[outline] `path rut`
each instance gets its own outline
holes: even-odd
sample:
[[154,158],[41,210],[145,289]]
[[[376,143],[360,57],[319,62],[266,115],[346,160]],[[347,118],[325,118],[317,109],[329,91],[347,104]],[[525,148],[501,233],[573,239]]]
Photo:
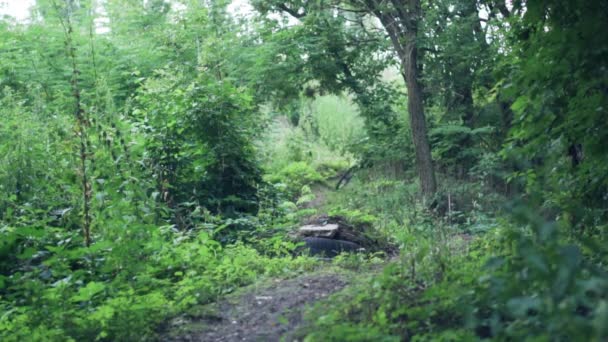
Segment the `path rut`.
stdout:
[[316,274],[309,274],[286,280],[275,280],[271,284],[251,290],[235,298],[226,299],[213,305],[218,315],[213,317],[201,318],[197,323],[203,327],[199,332],[194,331],[170,340],[172,341],[188,341],[221,342],[244,341],[252,342],[293,341],[292,335],[301,324],[303,313],[306,307],[344,288],[348,283],[347,277],[340,274]]

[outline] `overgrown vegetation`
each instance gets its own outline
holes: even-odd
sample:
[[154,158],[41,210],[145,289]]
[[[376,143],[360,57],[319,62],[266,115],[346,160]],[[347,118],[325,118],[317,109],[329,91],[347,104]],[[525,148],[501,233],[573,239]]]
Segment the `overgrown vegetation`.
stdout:
[[292,335],[307,341],[545,340],[568,341],[605,340],[608,336],[608,286],[606,234],[608,227],[608,161],[606,157],[608,90],[608,5],[601,1],[540,0],[536,1],[308,1],[256,0],[244,11],[228,1],[112,0],[104,1],[36,0],[26,21],[0,17],[0,340],[5,341],[127,341],[164,339],[173,319],[266,277],[286,277],[324,267],[320,260],[299,254],[294,229],[313,215],[340,216],[387,250],[335,257],[332,266],[357,270],[351,285],[308,311],[305,321]]

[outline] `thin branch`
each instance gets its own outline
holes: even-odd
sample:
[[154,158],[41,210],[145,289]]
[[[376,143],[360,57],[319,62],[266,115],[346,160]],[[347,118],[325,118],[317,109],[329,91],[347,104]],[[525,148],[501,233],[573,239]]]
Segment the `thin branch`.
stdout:
[[277,8],[287,13],[293,17],[297,19],[300,19],[306,16],[307,15],[305,12],[301,14],[297,12],[299,11],[298,10],[294,10],[288,7],[287,6],[287,5],[281,3],[277,5]]

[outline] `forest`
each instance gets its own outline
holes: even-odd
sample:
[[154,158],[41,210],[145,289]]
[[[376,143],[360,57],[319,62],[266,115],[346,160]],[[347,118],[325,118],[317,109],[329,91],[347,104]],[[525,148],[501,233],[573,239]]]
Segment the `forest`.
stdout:
[[7,9],[28,0],[0,0],[0,341],[25,341],[608,341],[608,0],[29,0],[28,15],[20,18]]

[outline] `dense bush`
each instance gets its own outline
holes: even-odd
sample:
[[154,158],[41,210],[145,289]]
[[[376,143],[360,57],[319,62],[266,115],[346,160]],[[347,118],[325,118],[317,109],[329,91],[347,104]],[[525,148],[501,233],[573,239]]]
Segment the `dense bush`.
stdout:
[[10,255],[17,255],[16,259],[3,259],[1,269],[12,269],[11,275],[0,277],[0,304],[4,313],[0,319],[0,335],[6,341],[56,341],[92,339],[113,340],[150,340],[155,338],[158,326],[169,318],[196,304],[206,303],[241,286],[251,283],[263,275],[276,275],[309,267],[313,263],[305,258],[266,258],[255,250],[241,244],[223,246],[211,238],[209,233],[203,230],[181,233],[170,226],[160,227],[130,224],[129,230],[138,234],[138,239],[121,237],[118,242],[100,239],[89,248],[80,247],[80,239],[57,228],[3,227],[3,253],[11,246],[6,243],[11,238],[19,243],[19,247],[14,246]]
[[[256,212],[256,192],[261,179],[253,144],[256,126],[256,115],[249,96],[235,88],[228,81],[218,81],[204,75],[194,80],[168,74],[164,77],[149,80],[137,99],[142,106],[135,111],[147,134],[145,157],[153,170],[158,190],[170,207],[176,209],[179,203],[189,202],[205,207],[214,212],[230,215],[240,212]],[[185,82],[191,82],[184,86],[179,85]]]

